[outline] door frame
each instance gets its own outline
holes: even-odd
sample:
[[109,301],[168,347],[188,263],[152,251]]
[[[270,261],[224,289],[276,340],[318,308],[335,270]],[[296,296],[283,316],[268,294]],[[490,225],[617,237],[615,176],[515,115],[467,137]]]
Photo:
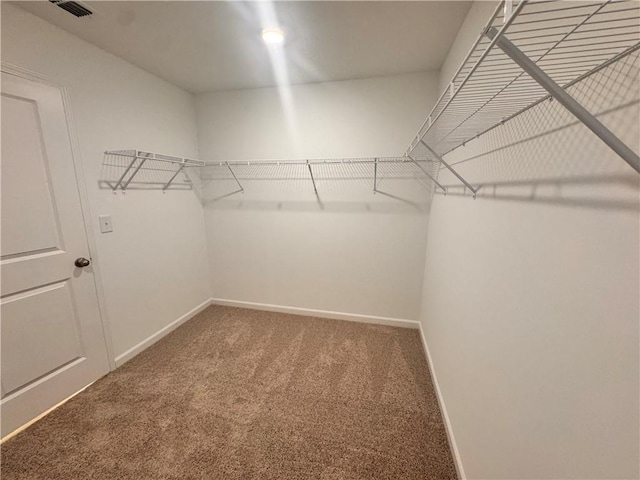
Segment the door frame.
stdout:
[[56,88],[61,92],[64,112],[71,149],[72,161],[74,167],[76,183],[78,190],[87,244],[92,261],[93,275],[93,280],[97,296],[99,314],[108,358],[109,371],[113,371],[116,367],[111,331],[111,327],[108,317],[100,264],[94,229],[91,220],[93,218],[87,192],[79,140],[77,136],[69,92],[67,88],[51,80],[45,76],[11,63],[0,62],[0,70],[4,73],[27,80],[36,82]]

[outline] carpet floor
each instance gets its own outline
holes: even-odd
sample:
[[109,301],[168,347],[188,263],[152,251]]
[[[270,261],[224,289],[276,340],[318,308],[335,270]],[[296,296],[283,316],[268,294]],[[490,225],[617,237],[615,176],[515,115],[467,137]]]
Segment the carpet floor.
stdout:
[[457,478],[445,431],[417,330],[298,316],[219,306],[212,306],[12,439],[1,446],[1,479],[286,479],[353,480],[398,479],[443,480]]

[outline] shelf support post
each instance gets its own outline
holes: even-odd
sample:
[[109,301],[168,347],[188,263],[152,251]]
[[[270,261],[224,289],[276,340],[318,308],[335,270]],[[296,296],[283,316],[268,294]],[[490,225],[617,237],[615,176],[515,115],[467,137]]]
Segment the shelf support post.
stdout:
[[539,67],[506,37],[498,35],[498,31],[493,27],[486,31],[486,35],[493,40],[497,37],[496,45],[554,98],[596,135],[633,168],[640,173],[640,157],[558,84],[554,81]]
[[309,160],[306,161],[310,174],[313,185],[314,191],[317,197],[318,194],[315,181],[310,163],[309,164]]
[[244,192],[244,188],[243,187],[237,178],[234,172],[228,162],[226,162],[226,165],[234,179],[239,187],[241,192]]
[[[135,163],[138,158],[138,152],[136,152],[133,157],[132,160],[123,173],[113,188],[114,193],[118,188],[119,188],[122,183],[124,179]],[[130,182],[127,182],[125,186],[123,186],[123,190],[126,189],[126,185]],[[136,171],[137,173],[137,168]]]
[[374,173],[373,192],[376,193],[377,191],[377,171],[378,163],[378,159],[377,156],[374,160]]
[[441,189],[444,193],[446,196],[447,192],[447,188],[443,186],[430,174],[410,155],[408,155],[408,157],[425,175],[433,181],[435,185]]
[[180,166],[177,170],[165,185],[163,186],[162,191],[166,191],[173,181],[183,169],[186,165],[185,161],[183,159]]
[[131,175],[127,180],[122,186],[122,190],[125,191],[132,180],[143,166],[150,154],[146,154],[146,156],[143,156],[139,157],[141,161],[140,162]]
[[475,188],[470,184],[459,174],[438,154],[427,144],[421,139],[420,142],[439,162],[443,165],[457,178],[468,188],[470,189],[473,194],[473,197],[475,200],[478,189],[479,188]]

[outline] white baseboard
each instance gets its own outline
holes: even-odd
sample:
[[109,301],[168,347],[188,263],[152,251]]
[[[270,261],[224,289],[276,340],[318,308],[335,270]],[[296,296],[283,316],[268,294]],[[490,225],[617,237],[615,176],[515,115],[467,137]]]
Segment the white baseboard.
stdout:
[[459,480],[466,480],[466,475],[463,467],[462,462],[453,432],[451,424],[441,392],[428,346],[421,323],[419,323],[419,329],[422,342],[428,364],[431,377],[436,393],[438,402],[444,421],[448,439]]
[[196,307],[168,325],[150,336],[122,354],[116,357],[115,360],[116,368],[119,367],[138,354],[187,321],[211,305],[212,301],[211,298]]
[[267,304],[244,301],[215,298],[211,299],[212,304],[267,311],[325,318],[375,324],[406,328],[419,329],[419,322],[412,320],[373,316],[321,310],[287,306]]

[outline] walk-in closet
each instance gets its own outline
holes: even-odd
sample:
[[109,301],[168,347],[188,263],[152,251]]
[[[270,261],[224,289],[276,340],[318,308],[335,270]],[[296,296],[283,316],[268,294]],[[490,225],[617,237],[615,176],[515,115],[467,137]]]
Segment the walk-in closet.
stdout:
[[1,2],[0,325],[0,474],[3,479],[219,479],[414,480],[640,479],[640,4],[639,0],[361,1],[175,1],[25,0]]

